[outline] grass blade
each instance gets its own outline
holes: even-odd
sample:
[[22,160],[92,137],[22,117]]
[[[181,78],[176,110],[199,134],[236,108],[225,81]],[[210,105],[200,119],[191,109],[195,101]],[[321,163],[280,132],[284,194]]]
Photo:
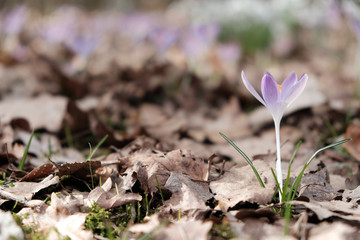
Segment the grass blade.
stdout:
[[351,140],[352,139],[345,139],[331,144],[322,148],[321,148],[314,153],[309,159],[304,166],[302,170],[299,174],[296,179],[292,185],[290,192],[292,193],[290,200],[291,198],[291,200],[295,198],[296,193],[299,187],[301,180],[306,169],[310,164],[315,157],[321,152],[332,147],[339,145]]
[[271,170],[271,171],[276,183],[276,187],[277,186],[275,190],[275,193],[278,189],[280,193],[282,196],[283,194],[282,193],[282,189],[279,187],[280,185],[278,181],[278,179],[272,167]]
[[23,155],[19,165],[18,168],[20,170],[22,170],[27,156],[28,155],[28,151],[33,137],[34,135],[34,131],[32,132],[27,144]]
[[89,155],[86,160],[87,161],[91,159],[93,155],[101,145],[105,142],[108,137],[108,135],[105,135],[99,142],[95,147],[94,149],[91,149],[91,145],[89,143],[90,148],[90,152]]
[[165,201],[164,200],[163,194],[161,189],[160,184],[158,180],[157,175],[154,173],[155,178],[158,188],[162,201],[163,205]]
[[296,154],[302,143],[302,141],[299,141],[295,147],[294,151],[289,162],[288,170],[287,175],[284,186],[282,198],[283,199],[287,200],[285,201],[291,200],[289,199],[292,193],[291,192],[286,196],[289,183],[290,179],[290,175],[292,164]]
[[86,160],[87,161],[89,161],[89,167],[91,179],[92,184],[92,188],[93,190],[95,186],[94,185],[93,173],[91,165],[91,160],[93,155],[97,150],[105,141],[108,137],[108,135],[105,135],[99,142],[95,147],[93,150],[90,143],[89,142],[89,147],[90,151],[89,155]]
[[260,185],[265,188],[265,186],[260,176],[252,162],[244,152],[238,147],[237,147],[235,143],[228,138],[222,133],[220,132],[219,134],[230,144],[240,153],[251,167],[256,176],[258,181],[259,181]]

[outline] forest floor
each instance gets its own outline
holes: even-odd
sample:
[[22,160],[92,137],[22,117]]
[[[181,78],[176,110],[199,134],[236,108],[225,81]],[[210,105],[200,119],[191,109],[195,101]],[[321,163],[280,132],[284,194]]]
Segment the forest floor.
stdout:
[[[360,153],[360,104],[356,94],[356,80],[347,72],[346,64],[352,62],[351,50],[346,50],[341,62],[335,52],[348,44],[351,38],[345,38],[336,44],[318,47],[304,44],[312,35],[304,32],[291,57],[276,59],[264,69],[264,62],[268,61],[266,54],[243,58],[229,70],[212,54],[196,70],[185,64],[177,51],[170,52],[166,57],[154,56],[146,44],[129,50],[105,48],[86,61],[64,49],[47,49],[35,41],[29,43],[25,59],[19,60],[7,52],[0,52],[0,207],[0,236],[12,236],[17,239],[133,239],[358,239],[360,235],[360,173],[359,169]],[[280,82],[293,70],[299,75],[306,73],[310,76],[305,90],[286,113],[281,122],[281,135],[282,167],[285,176],[297,142],[302,141],[294,159],[289,175],[291,184],[310,157],[319,149],[342,139],[353,139],[346,143],[323,151],[314,159],[305,172],[294,200],[286,204],[280,203],[276,193],[276,183],[270,168],[275,169],[276,152],[274,127],[270,113],[248,93],[241,81],[240,70],[244,70],[248,78],[258,90],[263,72],[268,69]],[[221,136],[219,131],[231,139],[253,162],[265,185],[261,187],[254,173],[243,157]],[[342,33],[343,29],[328,33],[329,39]],[[289,215],[285,216],[286,206],[290,207]],[[69,74],[67,63],[72,69]]]

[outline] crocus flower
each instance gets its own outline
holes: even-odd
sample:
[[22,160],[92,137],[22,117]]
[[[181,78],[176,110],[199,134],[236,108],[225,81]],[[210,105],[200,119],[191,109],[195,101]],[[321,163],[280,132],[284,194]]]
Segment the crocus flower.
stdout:
[[215,41],[219,33],[220,29],[220,25],[213,23],[205,24],[191,27],[185,34],[184,38],[182,42],[182,49],[188,58],[198,57],[204,54],[210,47]]
[[156,27],[149,33],[149,38],[159,52],[162,53],[172,46],[174,44],[175,44],[178,39],[178,34],[176,30],[172,29],[171,29]]
[[14,9],[6,16],[4,24],[4,32],[9,35],[17,35],[21,30],[25,22],[28,15],[27,8],[24,6],[19,6]]
[[235,63],[240,58],[241,52],[240,48],[237,44],[227,43],[225,44],[219,44],[216,49],[216,55],[219,59],[220,61],[226,63],[224,64]]
[[[285,111],[290,105],[302,92],[305,87],[308,78],[307,74],[303,74],[298,80],[298,78],[295,72],[291,72],[281,85],[278,84],[270,73],[265,72],[261,82],[261,86],[262,98],[250,83],[245,76],[244,70],[242,72],[242,79],[245,86],[251,94],[267,108],[270,112],[273,118],[275,127],[276,142],[277,150],[276,173],[278,181],[280,185],[280,189],[282,190],[282,174],[281,165],[280,142],[280,122]],[[280,203],[281,201],[281,194],[279,193]]]
[[101,40],[100,36],[94,35],[92,35],[92,33],[79,33],[74,36],[69,37],[65,42],[66,46],[70,48],[73,52],[85,58],[85,59],[89,58],[91,54],[95,51],[99,44],[100,44]]

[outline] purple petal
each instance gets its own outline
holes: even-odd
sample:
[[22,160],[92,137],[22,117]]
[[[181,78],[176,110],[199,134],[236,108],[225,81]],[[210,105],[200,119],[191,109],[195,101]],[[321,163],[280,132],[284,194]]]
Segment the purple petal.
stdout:
[[297,82],[298,79],[296,74],[293,70],[293,72],[291,72],[288,76],[283,82],[281,85],[282,85],[281,89],[282,91],[282,95],[288,91],[288,89],[292,88]]
[[305,87],[307,82],[308,76],[307,74],[303,74],[300,78],[301,79],[297,80],[295,84],[290,88],[286,89],[286,93],[284,90],[283,94],[284,94],[283,100],[287,107],[301,94]]
[[261,86],[262,95],[267,107],[271,109],[269,109],[274,115],[274,112],[279,104],[280,94],[280,90],[277,83],[276,82],[270,73],[266,72],[265,73],[262,79]]
[[243,70],[241,74],[243,82],[248,91],[260,102],[265,106],[266,106],[266,105],[264,101],[254,88],[247,79]]

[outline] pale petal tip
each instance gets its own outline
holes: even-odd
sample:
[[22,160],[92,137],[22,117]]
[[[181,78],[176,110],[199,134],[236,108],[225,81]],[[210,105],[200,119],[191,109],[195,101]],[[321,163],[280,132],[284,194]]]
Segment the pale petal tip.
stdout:
[[306,81],[308,78],[308,76],[305,72],[300,78],[299,80],[304,78]]

